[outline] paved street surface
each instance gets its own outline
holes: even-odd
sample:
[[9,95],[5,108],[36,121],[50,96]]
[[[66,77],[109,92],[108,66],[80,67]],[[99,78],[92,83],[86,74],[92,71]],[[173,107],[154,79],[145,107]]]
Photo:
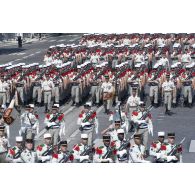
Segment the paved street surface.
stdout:
[[[155,138],[156,140],[158,131],[172,132],[176,132],[176,141],[177,143],[181,141],[183,137],[187,138],[183,144],[184,151],[183,156],[183,162],[195,162],[195,154],[189,152],[191,140],[195,140],[195,108],[181,108],[179,107],[172,110],[175,113],[171,116],[164,115],[164,108],[161,107],[152,109],[153,124],[154,126],[154,137],[150,137],[149,144]],[[32,43],[26,44],[21,49],[17,48],[17,45],[5,46],[0,46],[0,64],[11,62],[16,63],[24,62],[28,64],[35,62],[42,63],[44,55],[49,46],[53,45],[62,44],[71,44],[73,43],[78,44],[78,40],[80,39],[81,35],[74,34],[76,35],[66,35],[50,37],[40,41],[36,41]],[[65,113],[66,129],[66,137],[65,137],[68,141],[70,150],[74,144],[78,143],[80,139],[80,132],[78,129],[78,125],[76,124],[79,113],[83,106],[78,107],[71,106],[71,102],[63,104],[60,109]],[[100,144],[101,140],[100,130],[101,131],[106,128],[109,124],[108,120],[109,116],[104,113],[103,107],[99,107],[97,111],[97,115],[99,120],[99,133],[95,136],[93,136],[93,140],[96,144]],[[11,126],[11,133],[10,144],[14,145],[15,140],[15,136],[17,136],[20,128],[20,122],[18,113],[14,111],[15,122]],[[39,144],[44,132],[45,132],[44,127],[43,121],[45,116],[43,107],[37,108],[36,109],[40,119],[40,129],[43,130],[37,137],[37,141],[36,144]]]

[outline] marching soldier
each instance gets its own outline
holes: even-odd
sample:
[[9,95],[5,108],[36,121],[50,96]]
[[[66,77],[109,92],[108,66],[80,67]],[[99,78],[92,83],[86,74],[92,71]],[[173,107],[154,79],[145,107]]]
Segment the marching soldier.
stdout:
[[47,113],[49,110],[51,102],[52,93],[53,87],[54,89],[54,85],[52,80],[50,80],[50,78],[48,74],[44,75],[46,76],[46,80],[43,81],[41,86],[42,88],[43,93],[44,97],[45,112]]
[[61,80],[60,76],[56,76],[53,81],[54,85],[53,91],[54,101],[56,104],[59,104],[60,98],[60,89],[62,86],[62,78]]
[[33,147],[33,140],[32,136],[29,135],[25,141],[25,148],[21,154],[21,157],[20,157],[24,164],[25,163],[36,163],[38,159],[37,157],[37,153],[33,150],[34,145]]
[[23,162],[21,158],[21,154],[23,150],[23,137],[21,136],[17,136],[16,139],[16,145],[8,150],[7,156],[6,157],[6,161],[12,163],[21,163]]
[[158,66],[159,69],[155,69],[157,70],[153,69],[153,70],[150,74],[148,78],[148,81],[147,81],[150,88],[149,89],[149,93],[151,104],[155,106],[156,108],[158,105],[158,98],[160,83],[160,76],[161,76],[159,71],[160,68],[160,66]]
[[184,68],[187,66],[185,65],[189,65],[191,61],[191,56],[188,51],[188,49],[186,49],[185,48],[184,53],[181,57],[181,62]]
[[164,161],[160,158],[162,158],[161,147],[164,143],[165,133],[166,132],[158,132],[158,140],[153,142],[152,143],[150,147],[149,154],[154,157],[154,162],[159,163],[163,162]]
[[90,81],[91,87],[91,95],[93,104],[97,104],[95,105],[98,106],[100,105],[101,95],[102,93],[101,88],[100,84],[101,86],[101,79],[99,78],[96,79],[97,76],[99,72],[98,73],[96,68],[94,71],[94,75],[93,73],[90,77],[89,83]]
[[52,156],[52,163],[72,163],[74,159],[74,157],[72,153],[73,152],[68,151],[67,148],[67,141],[61,141],[59,145],[60,145],[60,149],[58,153],[54,153]]
[[194,81],[193,77],[195,76],[192,69],[194,67],[190,65],[186,65],[186,72],[183,73],[180,78],[181,80],[181,82],[183,86],[183,90],[184,102],[187,102],[189,107],[192,108],[192,88],[194,88]]
[[119,139],[118,138],[117,130],[121,128],[121,121],[119,117],[116,117],[114,120],[114,124],[112,124],[106,129],[101,132],[102,136],[103,135],[107,134],[111,136],[111,141],[115,141]]
[[6,124],[5,120],[4,122],[4,117],[3,119],[6,110],[6,106],[4,105],[3,104],[0,108],[0,125],[5,126],[5,136],[8,140],[10,137],[10,129],[8,124]]
[[92,103],[90,102],[86,102],[84,106],[84,108],[79,115],[79,117],[77,121],[77,125],[78,125],[81,127],[79,128],[81,131],[86,130],[92,130],[94,124],[95,128],[96,135],[98,132],[98,120],[96,114],[96,112],[95,111],[91,109]]
[[49,133],[45,133],[44,136],[44,143],[36,147],[38,148],[36,150],[38,158],[38,162],[43,163],[50,163],[52,158],[53,149],[54,149],[52,145],[52,135]]
[[3,160],[6,156],[7,150],[8,152],[9,142],[8,140],[5,136],[5,127],[6,126],[2,125],[0,127],[0,158],[3,158]]
[[118,129],[117,132],[118,136],[118,140],[116,141],[115,142],[115,146],[117,151],[117,155],[116,162],[120,163],[124,163],[128,162],[128,155],[130,144],[130,142],[125,139],[125,134],[124,129]]
[[73,148],[73,153],[74,159],[77,161],[75,162],[82,163],[87,163],[91,162],[92,147],[88,145],[88,134],[81,134],[81,142],[80,144],[76,144]]
[[128,113],[128,118],[131,119],[132,113],[133,111],[137,109],[137,105],[138,106],[140,101],[140,97],[137,96],[137,88],[133,88],[132,90],[132,94],[128,99],[126,105],[126,113]]
[[32,134],[34,140],[35,134],[36,134],[40,133],[39,132],[39,124],[38,115],[34,113],[34,104],[28,104],[30,105],[26,106],[26,111],[20,116],[21,122],[21,128],[19,132],[20,135],[23,136],[24,142],[26,138],[26,137],[29,133],[33,133]]
[[16,91],[17,90],[19,98],[20,98],[22,104],[24,105],[26,101],[25,98],[24,93],[25,95],[26,87],[26,82],[23,77],[21,73],[20,76],[18,79],[15,80]]
[[[42,96],[41,85],[41,78],[42,80],[41,75],[41,73],[37,73],[37,75],[35,76],[33,75],[31,79],[31,83],[33,87],[33,94],[32,96],[34,104],[36,104],[36,101],[40,107],[41,103]],[[37,96],[37,100],[36,98]]]
[[141,87],[140,74],[139,76],[140,68],[141,64],[137,64],[130,77],[128,78],[127,83],[128,83],[130,87],[129,88],[130,94],[132,94],[132,90],[133,88],[137,88],[137,95],[140,96]]
[[144,63],[144,55],[142,54],[142,50],[140,49],[138,49],[138,53],[136,55],[135,53],[134,59],[134,63],[135,65],[139,63]]
[[78,72],[75,72],[70,78],[72,84],[71,91],[72,104],[73,105],[79,106],[79,104],[81,100],[82,95],[83,81],[81,78],[79,78],[75,80],[76,76],[80,73],[80,66],[77,66],[77,68]]
[[93,65],[95,65],[99,63],[99,57],[96,53],[92,53],[90,60]]
[[164,98],[164,102],[166,110],[165,109],[165,114],[171,115],[170,109],[171,110],[172,97],[172,93],[174,88],[174,84],[170,79],[170,74],[167,73],[166,76],[166,80],[162,85],[162,94]]
[[161,149],[162,156],[161,158],[165,161],[163,162],[171,163],[182,162],[182,145],[180,144],[176,145],[175,142],[175,133],[169,133],[167,134],[168,138],[168,143],[166,143],[162,144]]
[[120,103],[118,103],[115,108],[115,111],[112,113],[110,113],[109,122],[110,120],[111,124],[115,124],[113,123],[118,120],[121,121],[120,124],[120,128],[124,129],[124,131],[128,132],[129,130],[129,119],[127,117],[127,113],[125,111],[125,106],[121,106]]
[[96,148],[95,150],[94,161],[96,163],[111,163],[115,162],[116,158],[117,151],[115,147],[115,143],[113,142],[111,142],[111,136],[109,135],[103,135],[103,144],[105,145]]
[[130,147],[129,158],[129,162],[132,163],[150,163],[150,161],[146,160],[145,161],[146,155],[146,150],[145,146],[140,143],[142,143],[141,138],[141,134],[135,134],[134,136],[134,140],[135,144]]
[[44,123],[46,124],[46,128],[52,136],[54,146],[55,145],[57,144],[59,140],[59,136],[62,137],[62,135],[65,135],[65,125],[64,114],[59,112],[59,104],[54,104],[52,107],[52,112],[50,115],[49,113],[47,114],[46,115]]
[[103,99],[105,111],[105,113],[109,114],[112,103],[113,95],[113,87],[111,82],[109,82],[109,76],[107,75],[105,75],[105,79],[106,81],[102,83],[101,87],[103,94]]
[[180,61],[181,61],[181,53],[180,44],[174,44],[173,47],[173,51],[170,56],[172,61],[172,64],[176,63]]
[[179,62],[175,64],[174,63],[171,67],[171,71],[170,76],[171,82],[172,80],[174,84],[173,93],[172,104],[173,108],[175,108],[177,104],[177,100],[179,96],[181,97],[182,84],[181,81],[180,77],[181,73],[185,70],[183,69],[179,69],[179,67],[177,67],[181,64]]
[[138,134],[142,134],[143,144],[146,148],[147,147],[149,132],[153,137],[153,126],[151,118],[151,114],[148,112],[150,111],[145,108],[145,103],[141,102],[139,104],[139,110],[137,111],[133,111],[132,116],[132,124],[135,128],[136,129]]
[[7,93],[9,89],[9,85],[5,80],[3,76],[1,76],[0,81],[0,105],[5,105],[6,107],[7,99]]

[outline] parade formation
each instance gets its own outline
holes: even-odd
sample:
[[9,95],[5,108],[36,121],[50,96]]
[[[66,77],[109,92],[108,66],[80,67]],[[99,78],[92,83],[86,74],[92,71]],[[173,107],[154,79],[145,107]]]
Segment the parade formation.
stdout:
[[[83,34],[79,44],[63,44],[50,46],[43,57],[42,64],[36,62],[29,64],[24,63],[0,65],[0,156],[5,162],[14,163],[178,163],[182,163],[182,144],[185,140],[184,136],[179,143],[174,142],[177,134],[171,131],[166,133],[153,127],[152,110],[163,106],[165,116],[172,117],[172,109],[177,107],[193,109],[195,86],[195,34],[182,33],[178,34],[147,33],[143,34],[116,34]],[[69,101],[74,106],[83,108],[77,117],[72,119],[78,126],[81,133],[80,142],[70,149],[66,138],[66,128],[70,125],[66,123],[66,116],[59,107]],[[18,112],[21,123],[16,140],[14,147],[9,144],[10,134],[10,128],[15,122],[13,111]],[[107,128],[103,129],[98,128],[101,120],[98,116],[97,109],[103,107],[105,116],[109,116]],[[34,108],[44,107],[44,129],[40,129],[40,119]],[[40,144],[36,145],[36,136],[43,131],[45,132]],[[158,133],[158,138],[149,144],[149,136],[153,136],[154,131]],[[93,143],[97,134],[101,134],[101,143]]]

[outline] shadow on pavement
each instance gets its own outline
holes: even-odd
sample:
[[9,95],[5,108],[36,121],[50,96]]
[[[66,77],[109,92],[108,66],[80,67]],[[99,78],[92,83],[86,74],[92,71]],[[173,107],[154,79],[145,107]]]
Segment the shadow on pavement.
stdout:
[[21,52],[27,49],[19,48],[0,48],[0,55],[10,54],[15,53]]

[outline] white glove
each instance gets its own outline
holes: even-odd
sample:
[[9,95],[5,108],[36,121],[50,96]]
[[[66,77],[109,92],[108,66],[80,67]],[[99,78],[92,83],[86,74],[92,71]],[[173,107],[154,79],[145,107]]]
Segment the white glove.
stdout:
[[86,156],[80,156],[80,162],[82,162],[84,160],[89,160],[89,155],[84,155]]
[[126,150],[121,150],[123,151],[117,151],[117,155],[119,155],[120,159],[126,152]]
[[19,163],[24,162],[20,159],[22,158],[17,158],[19,159],[13,159],[13,163]]
[[51,156],[47,155],[49,156],[42,156],[41,160],[42,158],[42,162],[43,162],[51,160]]
[[155,155],[157,159],[159,159],[163,157],[163,154],[161,153],[156,153],[156,155]]
[[175,157],[177,156],[167,156],[167,162],[169,162],[173,160],[179,160]]
[[91,123],[89,122],[84,122],[86,123],[81,123],[82,128],[83,127],[87,125],[91,125]]
[[137,122],[138,124],[145,123],[147,122],[144,120],[138,120]]
[[143,163],[151,163],[151,162],[146,160],[142,160]]
[[108,158],[106,159],[110,162],[108,163],[113,163],[113,160],[111,158]]
[[105,159],[102,159],[101,162],[111,162],[111,159],[109,158]]
[[34,130],[36,129],[36,125],[35,123],[32,127],[33,131]]
[[49,122],[47,126],[50,127],[56,124],[55,122],[51,122],[50,124]]
[[26,128],[25,127],[21,127],[20,131],[18,132],[22,134],[23,133],[25,133]]

